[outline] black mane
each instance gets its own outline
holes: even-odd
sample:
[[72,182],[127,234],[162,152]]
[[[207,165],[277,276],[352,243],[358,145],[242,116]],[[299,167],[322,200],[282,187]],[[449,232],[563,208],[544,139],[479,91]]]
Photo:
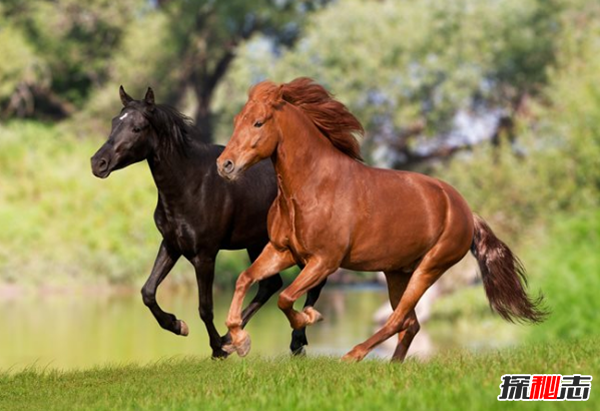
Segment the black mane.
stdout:
[[158,148],[169,153],[175,151],[185,155],[193,142],[201,142],[200,135],[200,131],[195,125],[192,119],[175,108],[168,105],[160,104],[155,104],[152,111],[144,110],[142,112],[146,118],[154,128],[158,137]]

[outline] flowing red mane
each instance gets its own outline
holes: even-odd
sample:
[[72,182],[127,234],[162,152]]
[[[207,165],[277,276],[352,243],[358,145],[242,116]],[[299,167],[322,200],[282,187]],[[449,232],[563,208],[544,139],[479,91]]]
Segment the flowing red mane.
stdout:
[[358,119],[350,113],[345,105],[338,101],[323,87],[310,78],[302,77],[278,86],[268,80],[257,84],[250,92],[250,96],[257,100],[267,100],[272,99],[274,103],[281,99],[301,109],[317,127],[325,137],[329,139],[336,148],[347,155],[358,160],[362,160],[359,143],[354,135],[363,136],[364,130]]

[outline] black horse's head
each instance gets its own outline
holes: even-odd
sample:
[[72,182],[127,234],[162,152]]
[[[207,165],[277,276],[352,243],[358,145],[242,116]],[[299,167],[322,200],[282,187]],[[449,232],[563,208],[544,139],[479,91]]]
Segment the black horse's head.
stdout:
[[149,87],[143,100],[135,100],[127,94],[121,85],[119,91],[121,100],[124,106],[120,114],[112,119],[112,129],[107,141],[94,155],[91,159],[92,172],[96,177],[105,178],[109,176],[111,172],[122,168],[145,159],[151,154],[155,140],[155,130],[152,126],[149,119],[155,110],[154,93]]

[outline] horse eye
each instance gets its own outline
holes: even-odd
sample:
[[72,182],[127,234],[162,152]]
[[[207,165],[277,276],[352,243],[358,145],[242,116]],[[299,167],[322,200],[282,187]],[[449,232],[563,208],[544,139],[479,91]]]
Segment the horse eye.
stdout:
[[256,121],[254,124],[254,127],[260,128],[264,123],[260,121]]
[[133,130],[133,132],[138,133],[142,130],[138,127],[134,127]]

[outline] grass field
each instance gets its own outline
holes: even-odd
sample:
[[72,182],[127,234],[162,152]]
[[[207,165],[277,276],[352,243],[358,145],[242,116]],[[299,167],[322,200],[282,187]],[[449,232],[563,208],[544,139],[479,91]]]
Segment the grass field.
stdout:
[[410,361],[402,365],[373,360],[355,364],[344,364],[333,358],[268,359],[253,357],[241,360],[236,358],[225,361],[191,358],[174,359],[144,366],[117,366],[72,372],[32,369],[14,374],[6,373],[0,375],[0,410],[65,410],[69,409],[116,410],[293,410],[344,410],[367,409],[411,410],[420,409],[440,410],[457,409],[600,409],[600,402],[594,380],[589,402],[554,402],[502,403],[497,401],[501,374],[510,373],[533,373],[590,374],[596,377],[600,374],[600,338],[575,341],[526,346],[483,354],[474,354],[462,351],[448,352],[425,363]]

